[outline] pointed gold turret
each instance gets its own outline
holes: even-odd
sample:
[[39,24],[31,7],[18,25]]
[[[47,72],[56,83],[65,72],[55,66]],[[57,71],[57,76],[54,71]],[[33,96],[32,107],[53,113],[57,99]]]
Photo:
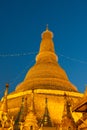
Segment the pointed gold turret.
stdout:
[[48,105],[48,101],[46,97],[45,102],[45,110],[41,124],[43,127],[52,127],[52,124],[51,119],[49,114]]
[[34,66],[29,70],[23,82],[16,87],[16,91],[18,92],[19,91],[24,91],[32,89],[48,89],[57,90],[70,91],[77,92],[77,91],[76,87],[72,84],[71,83],[68,79],[68,78],[65,72],[60,66],[57,61],[58,61],[57,55],[56,55],[54,47],[53,38],[53,34],[48,28],[47,26],[46,31],[43,32],[41,36],[42,38],[40,46],[40,48],[39,52],[36,57],[36,62]]
[[8,111],[7,98],[8,93],[8,89],[9,85],[7,83],[6,85],[6,89],[4,93],[4,97],[3,97],[1,106],[0,111],[0,123],[2,124],[0,124],[2,127],[3,128],[9,128],[11,124],[10,117]]
[[38,123],[35,115],[34,108],[34,91],[32,91],[31,96],[31,104],[29,113],[27,113],[24,124],[24,128],[27,130],[27,129],[30,130],[38,130]]
[[69,100],[69,99],[65,93],[64,98],[64,108],[62,118],[62,130],[69,130],[67,129],[77,130],[77,126],[72,115],[71,108],[70,110],[71,106],[71,104]]
[[4,93],[4,98],[3,96],[2,104],[0,110],[0,111],[4,112],[8,112],[7,97],[8,93],[8,89],[9,85],[7,83],[6,85],[6,89]]

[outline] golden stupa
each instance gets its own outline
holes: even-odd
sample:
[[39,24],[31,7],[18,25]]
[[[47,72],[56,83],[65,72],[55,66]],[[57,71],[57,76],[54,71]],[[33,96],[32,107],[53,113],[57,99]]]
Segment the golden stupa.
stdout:
[[[17,113],[19,112],[21,105],[21,101],[23,97],[27,97],[27,102],[28,108],[30,108],[31,100],[30,96],[31,98],[32,89],[34,92],[34,108],[36,115],[36,116],[38,119],[38,120],[42,119],[44,113],[45,105],[45,98],[49,99],[48,100],[48,105],[49,113],[51,118],[52,124],[57,124],[55,125],[60,126],[62,118],[64,106],[64,98],[65,92],[67,96],[68,95],[69,98],[72,104],[72,105],[79,99],[84,95],[80,93],[79,93],[77,89],[69,80],[66,73],[60,66],[58,63],[58,58],[56,54],[55,53],[53,40],[53,33],[47,28],[42,34],[42,39],[39,52],[36,57],[36,61],[35,65],[31,68],[29,70],[25,77],[24,81],[22,83],[18,84],[14,92],[10,93],[7,98],[8,100],[8,108],[10,115],[12,115],[15,117],[17,117]],[[80,115],[77,116],[74,112],[73,114],[73,118],[77,121],[79,117],[80,119]]]
[[58,58],[56,54],[55,55],[54,44],[52,38],[53,38],[53,34],[52,32],[48,30],[48,27],[45,32],[42,33],[42,40],[40,45],[40,49],[38,55],[36,57],[36,64],[30,69],[25,77],[24,81],[19,85],[16,88],[17,93],[19,91],[24,91],[32,89],[47,89],[70,91],[77,92],[77,90],[75,86],[69,81],[67,76],[65,72],[60,66],[58,63]]

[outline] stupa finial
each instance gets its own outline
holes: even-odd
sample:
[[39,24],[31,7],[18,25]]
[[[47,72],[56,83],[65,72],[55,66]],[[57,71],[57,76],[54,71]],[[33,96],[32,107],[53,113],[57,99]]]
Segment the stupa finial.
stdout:
[[48,23],[46,26],[46,30],[48,30]]
[[8,95],[8,91],[9,85],[7,82],[5,86],[6,88],[6,89],[4,93],[4,96],[7,96]]

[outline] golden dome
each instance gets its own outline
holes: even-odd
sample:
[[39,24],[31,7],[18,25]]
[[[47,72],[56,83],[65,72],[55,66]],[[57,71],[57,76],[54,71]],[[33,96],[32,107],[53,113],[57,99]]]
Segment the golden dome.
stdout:
[[77,91],[76,87],[69,81],[67,76],[65,72],[60,66],[58,63],[58,58],[56,54],[55,55],[54,44],[52,38],[53,38],[53,34],[52,32],[48,30],[48,27],[42,34],[42,40],[40,45],[40,49],[39,52],[36,57],[36,62],[34,66],[30,69],[26,75],[26,76],[23,82],[16,87],[16,91],[25,91],[31,89],[52,89],[56,90],[73,91]]

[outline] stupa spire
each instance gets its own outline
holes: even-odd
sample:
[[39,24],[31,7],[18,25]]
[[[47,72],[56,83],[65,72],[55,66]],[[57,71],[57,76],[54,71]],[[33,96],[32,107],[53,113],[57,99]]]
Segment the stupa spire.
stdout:
[[22,101],[20,109],[17,117],[15,121],[16,128],[17,127],[19,127],[19,125],[24,123],[26,115],[27,115],[27,108],[28,110],[27,105],[27,98],[22,97]]
[[37,54],[36,59],[37,63],[39,61],[43,61],[43,60],[47,62],[49,61],[52,62],[57,62],[57,57],[55,53],[54,45],[53,40],[53,33],[48,29],[48,25],[47,24],[46,29],[41,35],[42,38],[39,51],[38,56]]
[[46,30],[48,30],[48,23],[46,26]]
[[49,99],[45,98],[45,110],[42,121],[41,125],[45,127],[52,127],[52,125],[49,113],[48,108],[48,100]]
[[9,84],[6,84],[6,88],[4,93],[4,97],[3,97],[1,106],[0,111],[0,124],[2,127],[2,129],[7,128],[9,128],[12,124],[11,123],[11,119],[9,115],[8,110],[7,100],[8,90]]
[[3,99],[0,111],[4,112],[8,112],[8,108],[7,101],[8,90],[9,84],[6,84],[6,89],[5,90]]
[[64,95],[64,108],[62,118],[62,130],[66,129],[67,130],[68,129],[77,130],[77,128],[76,124],[72,115],[71,108],[71,104],[69,100],[69,99],[65,93]]
[[24,124],[24,128],[30,130],[39,130],[38,125],[38,121],[37,121],[34,109],[34,90],[32,90],[31,97],[31,102],[30,109],[26,116]]

